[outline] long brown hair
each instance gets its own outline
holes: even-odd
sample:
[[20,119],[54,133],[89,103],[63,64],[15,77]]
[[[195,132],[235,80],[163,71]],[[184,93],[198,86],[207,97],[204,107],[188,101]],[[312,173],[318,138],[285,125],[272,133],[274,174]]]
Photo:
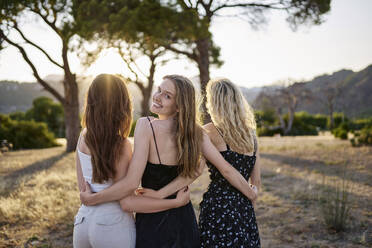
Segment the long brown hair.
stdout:
[[116,173],[115,166],[119,159],[123,142],[129,135],[132,119],[132,105],[127,87],[123,80],[116,76],[108,74],[99,74],[93,81],[88,91],[84,114],[81,126],[86,127],[87,131],[85,135],[85,141],[90,151],[93,170],[93,182],[101,183],[115,177]]
[[180,175],[188,177],[196,176],[200,162],[202,139],[203,136],[202,129],[198,122],[197,113],[198,111],[196,101],[195,90],[191,82],[188,78],[178,75],[167,75],[162,79],[169,79],[174,83],[176,90],[176,103],[178,108],[178,112],[176,118],[176,138],[178,150],[178,163],[180,166]]

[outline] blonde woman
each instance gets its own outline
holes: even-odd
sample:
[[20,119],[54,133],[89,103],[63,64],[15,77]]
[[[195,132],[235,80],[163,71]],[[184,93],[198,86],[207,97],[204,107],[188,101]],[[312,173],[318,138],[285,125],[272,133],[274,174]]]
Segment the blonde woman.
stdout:
[[[223,157],[237,170],[241,173],[247,181],[250,179],[255,191],[260,187],[260,169],[258,159],[258,154],[257,139],[255,133],[256,125],[253,112],[237,86],[227,79],[218,79],[209,81],[206,88],[207,96],[207,108],[213,122],[204,125],[209,137],[214,145],[220,152]],[[206,193],[203,195],[203,199],[200,205],[200,210],[199,225],[201,237],[201,247],[260,247],[260,239],[253,204],[254,202],[246,197],[229,183],[211,163],[207,162],[209,169],[211,182]]]
[[[149,188],[141,193],[147,195],[156,192],[162,192],[161,198],[174,198],[174,193],[190,183],[201,173],[202,164],[201,159],[202,154],[215,165],[228,180],[247,197],[254,200],[256,195],[247,182],[233,167],[226,162],[214,146],[197,121],[196,115],[195,90],[190,80],[182,76],[176,75],[167,75],[153,96],[151,108],[152,112],[158,114],[159,118],[140,118],[137,123],[135,134],[135,141],[134,154],[126,177],[107,189],[95,194],[81,194],[83,202],[89,205],[121,199],[121,205],[124,210],[139,212],[144,208],[156,207],[152,204],[141,202],[141,196],[129,196],[138,186],[141,181],[143,187]],[[137,233],[136,248],[158,247],[167,248],[175,247],[180,248],[200,248],[199,232],[195,215],[191,202],[183,206],[177,207],[156,213],[136,213],[136,228]],[[163,186],[166,190],[159,191]],[[154,199],[161,201],[166,200]]]

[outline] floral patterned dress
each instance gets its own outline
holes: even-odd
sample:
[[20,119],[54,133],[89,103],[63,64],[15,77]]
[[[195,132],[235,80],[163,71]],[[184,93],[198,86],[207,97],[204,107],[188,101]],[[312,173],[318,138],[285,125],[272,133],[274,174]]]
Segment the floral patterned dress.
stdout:
[[[260,239],[254,210],[252,202],[225,179],[213,164],[207,162],[210,174],[211,182],[206,193],[203,195],[203,199],[200,205],[200,211],[199,224],[201,243],[201,247],[207,248],[218,247],[260,247]],[[254,154],[251,156],[240,154],[231,150],[227,144],[227,151],[221,151],[223,158],[238,170],[246,180],[248,180],[255,165],[257,145],[256,139],[254,139],[255,143]]]

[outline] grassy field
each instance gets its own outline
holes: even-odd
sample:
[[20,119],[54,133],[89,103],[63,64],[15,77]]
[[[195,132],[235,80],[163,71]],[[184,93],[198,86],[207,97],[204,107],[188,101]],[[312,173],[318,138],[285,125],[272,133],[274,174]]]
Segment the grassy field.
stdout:
[[[347,141],[336,140],[329,135],[313,137],[260,138],[262,177],[262,190],[256,209],[257,218],[263,247],[363,247],[372,247],[372,147],[352,148]],[[16,151],[0,154],[0,247],[72,247],[73,217],[79,206],[73,153],[65,153],[63,146],[49,149]],[[345,171],[351,209],[346,230],[338,233],[326,226],[323,220],[318,199],[324,184],[335,187],[341,180]],[[196,180],[192,186],[192,199],[197,214],[199,209],[198,205],[209,182],[207,169],[204,174]]]

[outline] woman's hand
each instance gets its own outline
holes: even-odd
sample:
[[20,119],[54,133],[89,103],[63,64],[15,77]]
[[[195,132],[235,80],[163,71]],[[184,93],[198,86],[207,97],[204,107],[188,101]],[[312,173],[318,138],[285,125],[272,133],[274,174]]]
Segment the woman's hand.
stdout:
[[255,209],[256,207],[256,203],[258,196],[258,189],[255,185],[251,184],[250,185],[251,189],[253,190],[256,196],[255,197],[252,201],[252,203]]
[[177,207],[180,207],[186,205],[190,200],[190,190],[188,186],[186,186],[178,191],[176,199],[177,205]]
[[137,195],[149,197],[161,199],[164,198],[158,193],[160,192],[152,189],[146,188],[139,188],[135,191],[136,195]]
[[93,194],[89,183],[85,181],[85,188],[84,190],[80,192],[80,199],[81,203],[87,206],[89,206],[94,205],[92,201],[92,196]]

